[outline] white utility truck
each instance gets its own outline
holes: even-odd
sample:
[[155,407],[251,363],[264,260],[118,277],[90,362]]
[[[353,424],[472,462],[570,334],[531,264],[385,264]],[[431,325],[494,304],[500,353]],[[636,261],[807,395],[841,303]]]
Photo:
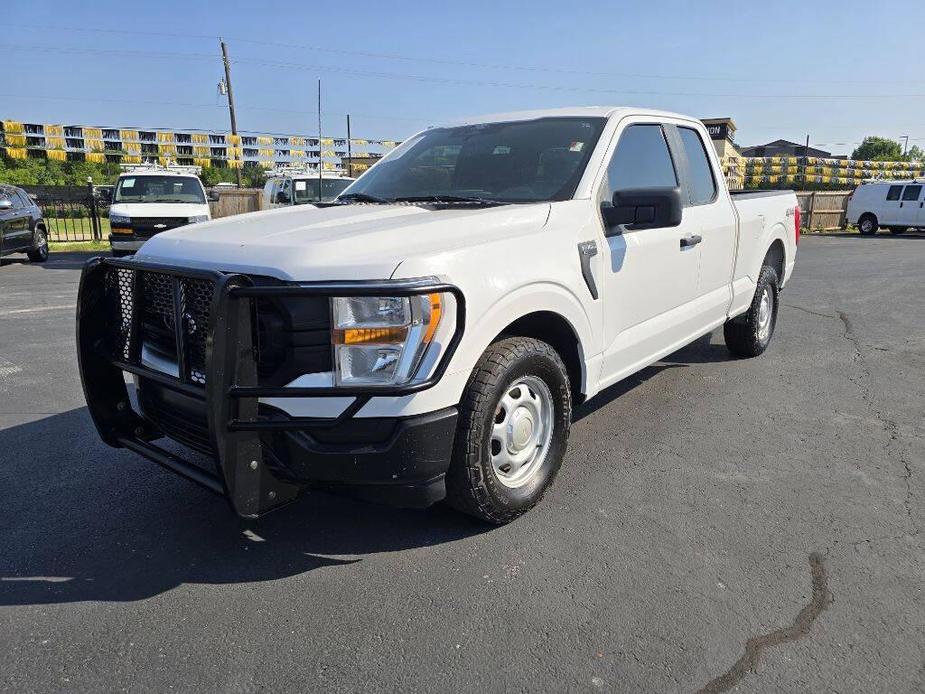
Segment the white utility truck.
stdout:
[[211,220],[211,216],[206,192],[199,178],[202,168],[194,166],[183,166],[170,163],[166,167],[158,164],[122,165],[123,170],[111,194],[109,217],[111,232],[109,237],[113,256],[119,257],[135,253],[149,239],[160,232],[194,223]]
[[322,171],[320,175],[317,170],[304,167],[286,167],[269,172],[263,191],[262,209],[329,202],[335,200],[355,179],[346,175],[340,171]]
[[[778,294],[793,272],[800,225],[796,196],[788,191],[729,193],[705,127],[692,117],[640,109],[597,107],[514,113],[424,131],[406,140],[330,204],[251,213],[163,233],[150,240],[133,259],[93,259],[83,271],[78,308],[79,361],[89,411],[104,442],[129,449],[226,497],[241,516],[255,516],[293,499],[306,487],[338,488],[405,506],[422,506],[441,500],[491,523],[506,523],[537,504],[564,462],[573,406],[719,327],[734,356],[759,356],[771,341],[778,313]],[[154,442],[164,436],[212,458],[212,470]],[[137,406],[130,400],[123,371],[135,375]]]
[[911,228],[925,228],[925,179],[897,180],[876,179],[863,182],[850,197],[847,205],[846,220],[848,224],[856,224],[861,235],[875,235],[880,227],[884,227],[894,234],[901,234]]

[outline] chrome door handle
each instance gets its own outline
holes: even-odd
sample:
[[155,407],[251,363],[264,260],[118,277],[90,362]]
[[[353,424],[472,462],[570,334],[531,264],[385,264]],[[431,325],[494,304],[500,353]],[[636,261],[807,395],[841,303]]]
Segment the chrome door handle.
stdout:
[[680,247],[683,248],[696,246],[698,244],[702,241],[702,237],[699,235],[692,235],[688,237],[684,237],[680,239]]

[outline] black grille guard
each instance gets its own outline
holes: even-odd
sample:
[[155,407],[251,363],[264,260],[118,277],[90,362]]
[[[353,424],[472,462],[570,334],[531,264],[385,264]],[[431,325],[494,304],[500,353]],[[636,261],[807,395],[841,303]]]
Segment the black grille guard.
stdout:
[[[234,511],[243,517],[257,517],[298,497],[301,486],[275,477],[266,462],[260,431],[298,430],[307,426],[333,426],[355,415],[372,397],[405,395],[427,390],[441,379],[462,337],[465,323],[465,302],[462,292],[455,286],[426,279],[304,283],[255,286],[246,275],[171,266],[137,260],[94,257],[82,270],[77,305],[77,340],[79,369],[88,409],[102,440],[110,446],[128,449],[228,499]],[[269,297],[332,296],[408,296],[442,291],[454,295],[456,306],[455,331],[428,379],[404,386],[335,387],[264,387],[259,385],[254,341],[255,329],[250,299]],[[175,331],[179,377],[175,377],[141,365],[138,323],[140,319],[139,282],[135,281],[129,332],[131,338],[121,359],[112,354],[107,338],[115,328],[107,304],[106,275],[110,268],[159,273],[182,280],[206,280],[214,283],[205,353],[205,387],[191,379],[188,339],[180,327]],[[123,371],[147,378],[165,387],[205,401],[209,433],[215,455],[216,473],[187,461],[151,442],[162,436],[152,423],[132,408]],[[284,419],[261,419],[258,415],[259,398],[325,397],[354,397],[354,401],[336,418],[288,417]],[[179,281],[173,281],[175,305],[179,306]]]

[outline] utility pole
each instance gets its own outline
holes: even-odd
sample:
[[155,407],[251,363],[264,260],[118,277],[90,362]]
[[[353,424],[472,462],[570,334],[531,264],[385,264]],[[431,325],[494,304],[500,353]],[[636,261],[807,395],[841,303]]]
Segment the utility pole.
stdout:
[[809,153],[810,135],[807,135],[803,153],[803,183],[806,187],[807,180],[806,169],[807,171]]
[[351,135],[351,131],[350,114],[346,114],[347,136],[347,154],[348,164],[347,173],[348,177],[352,177],[352,158]]
[[[232,135],[237,136],[237,127],[230,69],[230,62],[228,56],[227,47],[224,41],[220,37],[220,43],[224,67],[227,96],[229,110]],[[242,176],[240,167],[235,167],[238,188],[242,188]]]
[[319,77],[318,82],[318,90],[317,94],[318,106],[318,129],[319,151],[318,174],[318,201],[320,202],[322,198],[322,173],[323,163],[322,122],[321,99],[321,81]]

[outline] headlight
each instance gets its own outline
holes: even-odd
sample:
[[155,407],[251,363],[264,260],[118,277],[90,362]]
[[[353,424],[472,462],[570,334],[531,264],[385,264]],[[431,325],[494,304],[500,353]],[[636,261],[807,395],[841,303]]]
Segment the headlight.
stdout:
[[109,214],[110,226],[128,226],[131,224],[131,220],[129,216],[125,215],[117,214]]
[[433,341],[444,312],[446,297],[439,292],[410,297],[332,297],[335,385],[404,385],[413,379],[429,346]]
[[209,221],[209,215],[195,215],[197,216],[192,216],[188,218],[188,223],[192,224],[207,221]]

